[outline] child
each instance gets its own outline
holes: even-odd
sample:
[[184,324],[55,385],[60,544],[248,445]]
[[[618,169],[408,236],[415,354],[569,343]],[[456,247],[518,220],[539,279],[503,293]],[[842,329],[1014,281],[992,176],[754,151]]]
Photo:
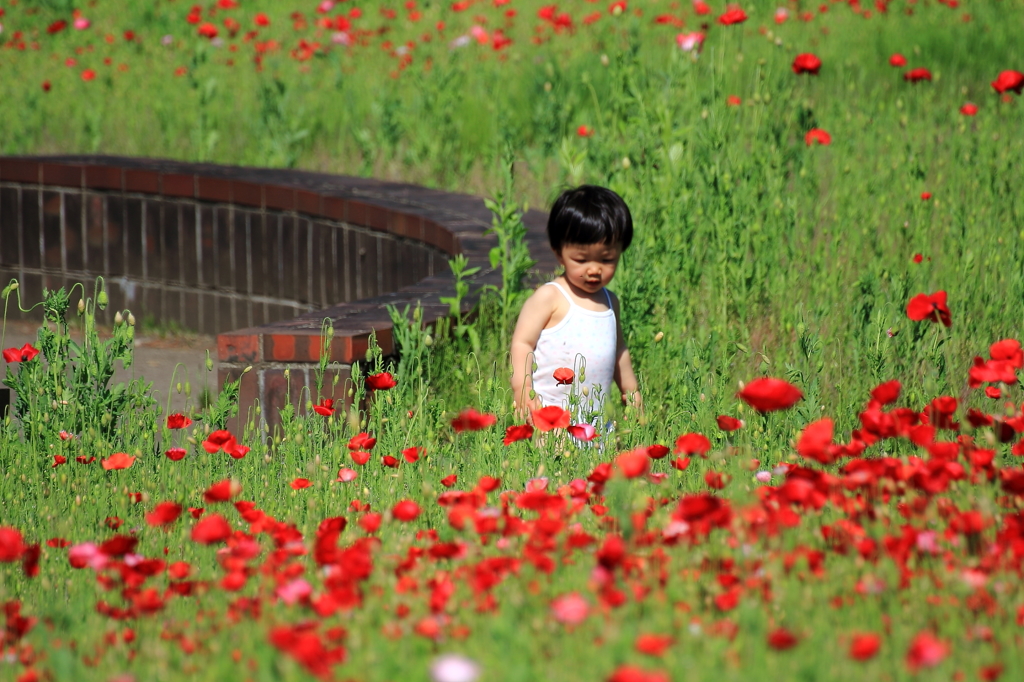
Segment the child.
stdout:
[[[599,410],[613,380],[621,390],[623,403],[643,408],[637,382],[623,337],[618,299],[604,287],[613,279],[621,253],[631,244],[633,229],[630,212],[622,198],[607,188],[585,185],[561,193],[550,212],[547,231],[551,247],[565,272],[538,289],[523,305],[511,342],[513,405],[532,424],[532,410],[551,405],[569,408],[568,400],[572,386],[559,381],[554,375],[559,368],[575,369],[576,394],[590,402],[590,415]],[[587,418],[577,411],[573,421]]]

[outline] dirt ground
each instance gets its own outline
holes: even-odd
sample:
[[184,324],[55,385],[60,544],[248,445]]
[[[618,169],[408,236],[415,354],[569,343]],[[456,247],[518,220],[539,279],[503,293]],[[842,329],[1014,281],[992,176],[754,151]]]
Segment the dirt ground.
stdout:
[[[216,338],[212,336],[176,333],[148,333],[144,331],[135,338],[135,361],[127,370],[120,368],[120,362],[113,381],[123,381],[141,377],[152,384],[154,397],[164,406],[170,393],[172,411],[180,411],[185,407],[186,397],[183,391],[180,395],[175,389],[177,383],[181,382],[183,389],[186,381],[191,383],[193,405],[197,403],[205,385],[213,395],[217,393],[216,363],[217,359]],[[29,322],[8,321],[1,348],[20,347],[27,342],[35,345],[38,324]],[[207,372],[205,366],[207,348],[214,363],[214,372]],[[77,341],[81,341],[81,334],[72,329],[72,337]],[[110,335],[101,331],[101,337]]]

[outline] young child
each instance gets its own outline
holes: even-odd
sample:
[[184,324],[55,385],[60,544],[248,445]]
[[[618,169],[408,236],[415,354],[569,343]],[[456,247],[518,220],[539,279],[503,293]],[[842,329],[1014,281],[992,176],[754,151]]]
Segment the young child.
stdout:
[[[568,399],[573,386],[558,382],[553,373],[562,367],[576,370],[576,394],[587,397],[592,407],[588,412],[599,411],[601,399],[609,394],[613,380],[621,390],[623,403],[641,409],[642,404],[628,349],[625,345],[621,326],[619,300],[605,288],[614,276],[621,254],[630,246],[633,230],[631,214],[622,197],[603,187],[585,185],[561,193],[551,210],[547,227],[550,245],[565,272],[541,287],[526,301],[518,319],[511,344],[513,398],[516,410],[532,423],[531,410],[553,405],[569,408]],[[584,418],[577,412],[573,420]]]

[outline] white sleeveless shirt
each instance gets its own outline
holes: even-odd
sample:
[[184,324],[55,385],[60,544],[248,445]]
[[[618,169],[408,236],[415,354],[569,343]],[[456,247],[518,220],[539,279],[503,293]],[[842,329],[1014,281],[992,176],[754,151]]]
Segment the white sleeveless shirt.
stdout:
[[[563,367],[574,370],[576,391],[584,405],[599,411],[601,404],[610,393],[614,378],[617,354],[617,325],[610,295],[607,290],[603,289],[609,308],[605,311],[588,310],[578,305],[558,283],[549,281],[546,285],[554,285],[569,303],[569,310],[559,323],[542,331],[538,340],[534,356],[537,367],[533,374],[533,388],[544,406],[556,405],[567,409],[571,386],[559,385],[553,376],[554,371]],[[581,388],[588,388],[588,395],[584,397]],[[579,414],[574,414],[575,419],[584,418]],[[584,380],[579,380],[582,372]]]

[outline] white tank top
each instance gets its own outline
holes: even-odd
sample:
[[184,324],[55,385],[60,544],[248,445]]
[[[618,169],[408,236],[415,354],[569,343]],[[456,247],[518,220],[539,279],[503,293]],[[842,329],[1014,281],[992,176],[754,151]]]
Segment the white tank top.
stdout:
[[[597,411],[610,392],[614,379],[617,345],[617,326],[610,294],[603,288],[609,309],[605,311],[592,311],[579,306],[557,282],[547,282],[557,288],[569,303],[569,309],[564,318],[555,326],[542,330],[534,354],[537,367],[533,374],[533,387],[544,406],[554,405],[568,408],[571,385],[558,385],[553,375],[554,371],[563,367],[571,369],[576,373],[575,387],[583,405]],[[578,420],[586,417],[577,413],[573,417]],[[588,395],[584,396],[582,387],[588,388]],[[579,380],[582,373],[585,380]]]

